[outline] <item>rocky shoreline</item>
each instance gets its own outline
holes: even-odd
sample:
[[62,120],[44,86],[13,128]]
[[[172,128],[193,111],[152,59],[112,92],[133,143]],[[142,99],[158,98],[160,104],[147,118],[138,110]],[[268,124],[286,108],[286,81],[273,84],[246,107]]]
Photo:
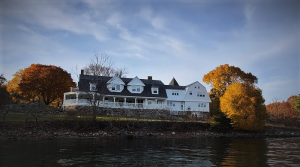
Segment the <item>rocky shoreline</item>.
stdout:
[[127,128],[129,127],[124,128],[120,127],[108,128],[104,126],[98,126],[91,128],[89,125],[82,129],[74,128],[74,126],[71,128],[72,125],[64,126],[50,126],[46,124],[40,125],[31,124],[26,126],[22,125],[21,126],[15,123],[12,123],[5,126],[0,126],[0,140],[51,140],[74,139],[90,139],[113,138],[140,139],[138,138],[273,138],[296,137],[300,137],[300,128],[294,128],[276,127],[266,126],[263,130],[255,132],[251,132],[231,130],[224,132],[212,130],[207,129],[210,128],[205,124],[195,127],[196,124],[191,124],[191,127],[187,127],[188,123],[184,124],[181,128],[161,128]]

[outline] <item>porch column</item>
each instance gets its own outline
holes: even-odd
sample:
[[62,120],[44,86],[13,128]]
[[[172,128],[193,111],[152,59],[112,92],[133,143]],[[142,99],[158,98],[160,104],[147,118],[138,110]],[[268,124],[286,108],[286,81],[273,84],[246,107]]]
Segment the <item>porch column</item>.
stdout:
[[135,106],[137,106],[137,98],[135,98]]
[[78,93],[76,93],[76,106],[78,103]]
[[104,107],[105,105],[105,96],[103,96],[102,106]]
[[113,97],[113,102],[114,102],[113,106],[115,107],[115,97]]
[[158,108],[157,105],[158,107],[157,101],[159,100],[155,99],[155,105],[156,109]]
[[149,100],[145,99],[145,107],[148,108],[148,101]]

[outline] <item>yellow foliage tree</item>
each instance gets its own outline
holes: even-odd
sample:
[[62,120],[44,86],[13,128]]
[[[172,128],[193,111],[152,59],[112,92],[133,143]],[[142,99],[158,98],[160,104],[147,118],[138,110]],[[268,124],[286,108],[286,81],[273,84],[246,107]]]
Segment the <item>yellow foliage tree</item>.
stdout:
[[15,77],[13,79],[9,81],[7,86],[7,90],[10,94],[14,103],[18,103],[31,101],[29,100],[31,99],[27,99],[23,96],[21,91],[19,87],[19,84],[22,78],[22,75],[24,71],[24,69],[22,69],[18,70],[13,76]]
[[261,130],[263,127],[267,116],[266,112],[266,108],[264,104],[265,100],[262,96],[262,91],[254,86],[246,83],[240,83],[236,82],[229,86],[224,94],[220,99],[220,107],[222,111],[227,117],[231,119],[233,123],[233,127],[237,129],[248,130]]
[[203,82],[204,82],[211,85],[214,91],[213,93],[218,97],[220,97],[224,94],[226,90],[229,85],[236,82],[252,84],[257,83],[257,77],[253,75],[250,73],[246,73],[243,71],[238,67],[232,66],[230,66],[227,64],[223,65],[221,65],[215,69],[206,74],[203,78]]

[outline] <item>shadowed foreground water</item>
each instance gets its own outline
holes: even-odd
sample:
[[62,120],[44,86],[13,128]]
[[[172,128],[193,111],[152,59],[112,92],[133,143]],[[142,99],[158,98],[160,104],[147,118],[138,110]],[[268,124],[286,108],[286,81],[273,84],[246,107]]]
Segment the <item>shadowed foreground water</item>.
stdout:
[[244,166],[300,166],[300,138],[253,139],[211,139],[208,138],[204,139],[113,139],[89,140],[64,140],[42,141],[0,141],[0,166],[6,167],[21,166]]

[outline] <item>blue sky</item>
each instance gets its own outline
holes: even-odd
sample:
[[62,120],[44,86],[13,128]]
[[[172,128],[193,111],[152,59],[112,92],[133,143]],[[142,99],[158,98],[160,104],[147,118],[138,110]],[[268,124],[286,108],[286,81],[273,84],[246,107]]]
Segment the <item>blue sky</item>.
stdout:
[[203,83],[202,79],[205,74],[223,64],[227,64],[239,67],[246,72],[250,72],[259,78],[257,86],[263,90],[263,95],[268,105],[273,99],[285,100],[292,95],[300,94],[300,50],[300,1],[294,0],[262,0],[258,1],[236,0],[173,0],[129,1],[93,0],[72,1],[56,0],[51,1],[37,0],[1,0],[0,5],[0,71],[9,81],[17,70],[28,67],[33,63],[49,64],[59,66],[70,72],[72,67],[77,65],[80,69],[90,62],[96,52],[100,54],[106,52],[115,63],[116,67],[127,67],[128,71],[127,77],[147,78],[149,76],[168,84],[174,76],[180,85],[186,85],[199,80],[209,91],[210,87]]

